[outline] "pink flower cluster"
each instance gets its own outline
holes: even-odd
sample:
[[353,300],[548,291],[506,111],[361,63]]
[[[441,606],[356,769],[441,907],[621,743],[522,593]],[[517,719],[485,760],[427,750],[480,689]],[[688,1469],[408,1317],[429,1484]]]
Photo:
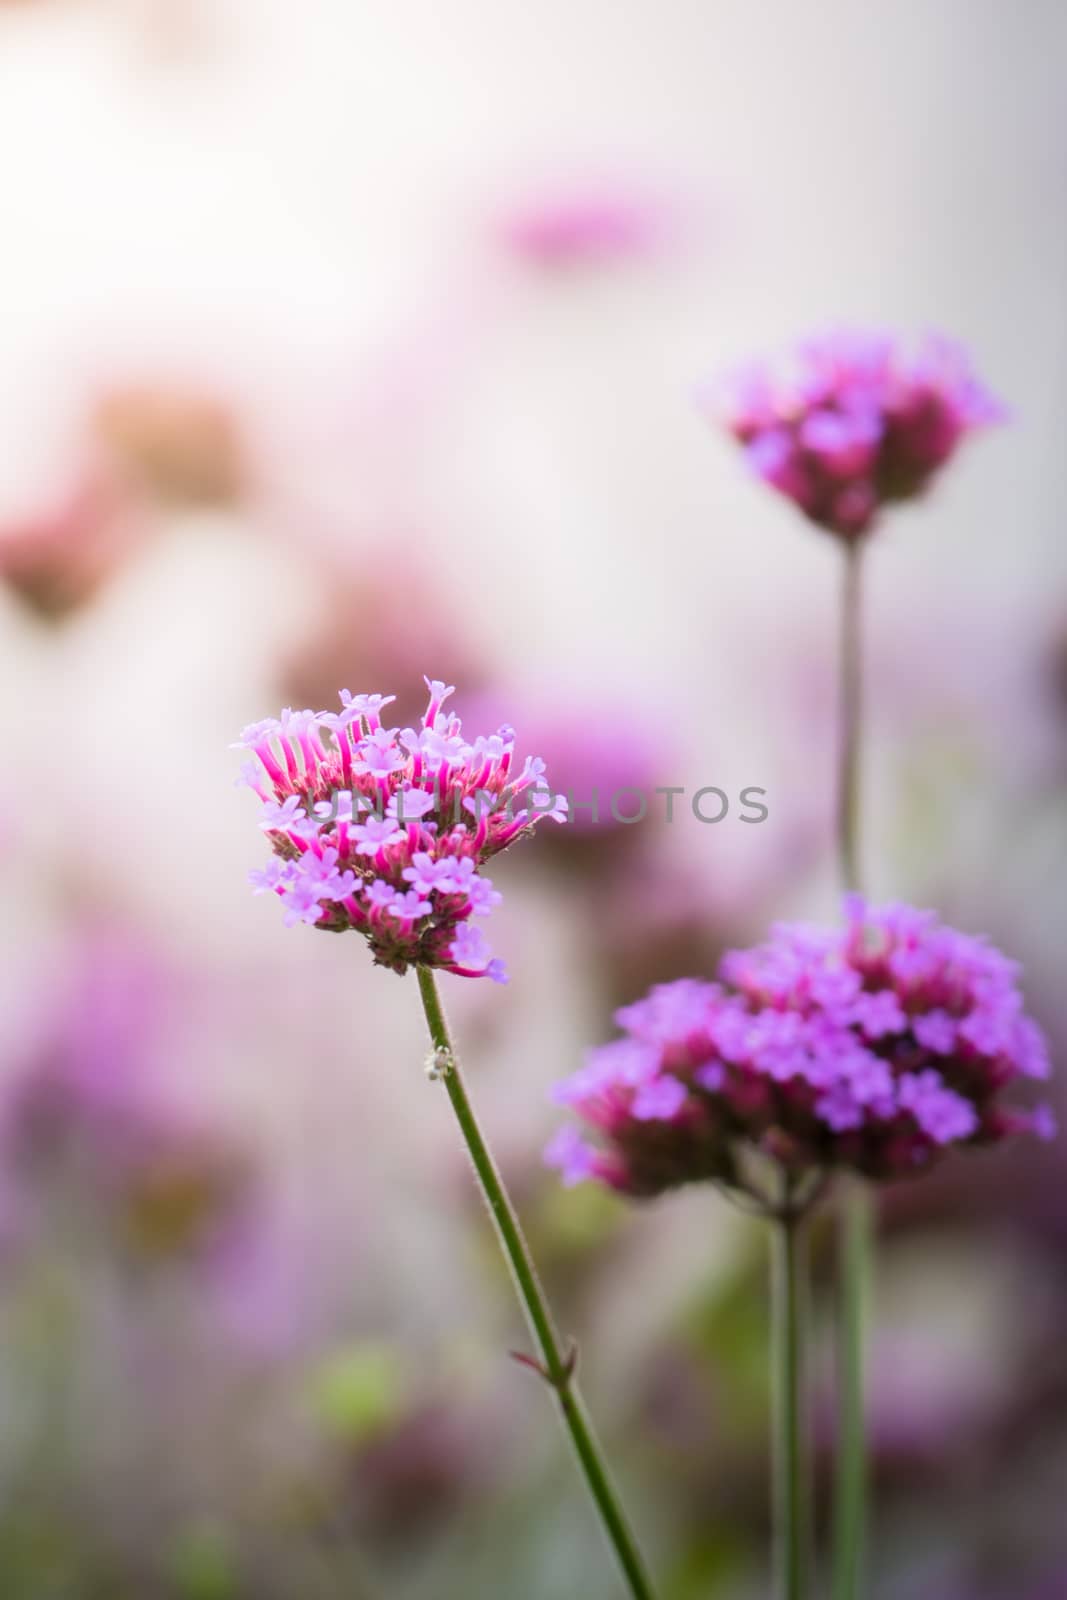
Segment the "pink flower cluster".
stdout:
[[757,475],[790,500],[815,524],[847,540],[868,532],[883,506],[920,495],[973,429],[1005,419],[1004,410],[975,378],[965,351],[947,338],[932,335],[910,357],[888,336],[870,332],[836,331],[805,341],[780,368],[757,364],[736,375],[727,387],[723,418]]
[[933,914],[896,903],[877,908],[850,896],[843,928],[778,924],[766,945],[726,955],[716,984],[687,979],[653,988],[647,997],[615,1014],[625,1036],[592,1052],[584,1068],[556,1088],[555,1097],[602,1137],[596,1146],[571,1125],[559,1130],[545,1154],[569,1184],[591,1177],[632,1195],[649,1195],[698,1179],[736,1181],[741,1150],[755,1147],[793,1171],[843,1166],[880,1180],[925,1170],[950,1146],[987,1143],[1024,1130],[1049,1138],[1055,1130],[1050,1110],[1025,1111],[1003,1104],[1000,1093],[1017,1078],[1045,1079],[1050,1067],[1042,1032],[1024,1014],[1015,965],[989,944],[940,924]]
[[606,265],[649,256],[664,242],[669,227],[666,205],[633,189],[609,183],[561,190],[535,197],[503,219],[502,230],[505,243],[520,257],[537,266],[547,268],[567,268]]
[[462,975],[506,981],[501,962],[490,958],[484,934],[469,919],[488,913],[502,898],[478,868],[545,817],[566,820],[566,799],[546,789],[543,762],[533,757],[514,770],[514,731],[506,725],[490,736],[464,740],[460,719],[442,708],[454,689],[427,679],[430,703],[418,729],[382,726],[381,714],[393,697],[342,692],[340,712],[291,711],[245,728],[237,744],[254,752],[258,762],[247,762],[241,776],[263,802],[260,823],[274,851],[274,860],[250,875],[255,891],[275,893],[282,901],[286,925],[306,923],[331,931],[358,930],[368,939],[376,963],[403,974],[411,963],[436,967]]

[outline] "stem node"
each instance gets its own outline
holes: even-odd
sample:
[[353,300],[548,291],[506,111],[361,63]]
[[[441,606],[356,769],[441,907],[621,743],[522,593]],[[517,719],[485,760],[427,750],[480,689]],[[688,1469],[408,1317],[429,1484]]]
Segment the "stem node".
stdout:
[[561,1394],[568,1389],[577,1369],[578,1347],[574,1340],[570,1340],[560,1368],[554,1372],[542,1361],[526,1352],[511,1350],[509,1354],[513,1360],[534,1372],[551,1388]]

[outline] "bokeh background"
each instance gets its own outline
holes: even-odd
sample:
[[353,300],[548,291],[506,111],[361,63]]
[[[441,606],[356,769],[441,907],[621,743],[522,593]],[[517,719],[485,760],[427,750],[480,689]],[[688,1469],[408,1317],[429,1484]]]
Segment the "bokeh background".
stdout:
[[[580,1339],[586,1389],[669,1600],[745,1600],[768,1593],[764,1238],[709,1191],[635,1209],[588,1190],[562,1192],[539,1158],[555,1117],[545,1093],[649,981],[697,973],[780,915],[832,915],[831,784],[836,550],[745,473],[694,399],[710,374],[812,328],[844,321],[960,336],[1013,420],[970,445],[930,499],[887,522],[870,561],[866,816],[871,884],[992,935],[1026,964],[1028,1001],[1057,1046],[1067,1032],[1062,964],[1067,935],[1067,563],[1062,528],[1067,351],[1067,11],[1053,0],[1009,6],[969,0],[412,0],[392,8],[362,0],[4,0],[0,5],[0,1593],[15,1600],[612,1600],[614,1580],[543,1393],[506,1355],[523,1338],[440,1091],[423,1077],[425,1046],[413,983],[371,968],[361,943],[290,930],[244,880],[264,852],[228,741],[282,704],[329,705],[338,689],[394,691],[414,709],[424,672],[459,683],[458,710],[513,721],[563,785],[763,786],[770,818],[559,830],[501,862],[495,942],[513,972],[510,988],[445,980],[473,1086],[567,1326]],[[1058,1600],[1067,1594],[1067,1191],[1056,1146],[975,1155],[886,1197],[872,1404],[877,1453],[876,1600]],[[818,1436],[831,1438],[823,1358]]]

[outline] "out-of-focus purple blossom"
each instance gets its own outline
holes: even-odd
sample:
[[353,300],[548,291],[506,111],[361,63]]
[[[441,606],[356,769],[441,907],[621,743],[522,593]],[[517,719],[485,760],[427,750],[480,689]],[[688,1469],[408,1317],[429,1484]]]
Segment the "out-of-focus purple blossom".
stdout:
[[965,1444],[990,1423],[1003,1399],[998,1386],[995,1363],[958,1347],[959,1341],[898,1335],[876,1337],[870,1359],[870,1431],[878,1456],[943,1464],[947,1440]]
[[[554,787],[565,796],[568,806],[568,827],[548,833],[541,847],[548,859],[567,874],[568,882],[596,877],[598,894],[627,881],[651,833],[657,832],[667,812],[663,795],[655,792],[680,767],[673,740],[662,719],[629,702],[620,716],[617,688],[599,694],[543,691],[534,695],[518,688],[507,695],[496,691],[477,697],[475,714],[482,723],[492,723],[517,704],[521,709],[522,746],[541,752],[530,764],[531,774],[541,782],[547,765]],[[597,916],[598,928],[604,933],[604,919]]]
[[501,962],[492,959],[483,933],[469,924],[471,916],[486,914],[501,898],[477,869],[546,816],[564,822],[567,799],[546,789],[541,761],[516,762],[514,732],[510,727],[467,741],[459,718],[442,708],[454,689],[427,678],[430,700],[418,729],[383,726],[380,715],[393,697],[341,694],[341,713],[284,711],[279,719],[246,727],[237,743],[259,758],[265,787],[260,823],[282,865],[252,875],[255,893],[269,889],[281,898],[287,926],[302,922],[331,931],[357,930],[367,938],[376,963],[402,974],[411,963],[441,968],[459,975],[505,981]]
[[[451,681],[475,687],[487,681],[488,667],[471,628],[461,625],[462,610],[437,576],[429,583],[423,565],[410,552],[422,546],[422,528],[401,525],[386,539],[374,533],[355,544],[350,527],[320,550],[312,537],[301,546],[302,554],[318,561],[322,574],[321,598],[306,636],[282,667],[285,693],[301,704],[324,704],[339,682],[365,681],[371,676],[400,684],[419,682],[420,664],[429,658],[441,664]],[[402,723],[415,719],[422,707],[418,695],[401,691],[395,714]]]
[[15,1243],[31,1246],[55,1196],[70,1196],[82,1222],[94,1221],[117,1246],[141,1263],[182,1261],[199,1266],[236,1261],[253,1234],[257,1180],[251,1153],[226,1133],[177,1106],[158,1081],[153,1062],[173,999],[159,964],[128,938],[98,927],[55,990],[49,1024],[24,1065],[9,1076],[0,1108],[0,1154]]
[[74,482],[51,502],[6,519],[0,525],[0,577],[30,608],[49,620],[59,620],[90,600],[145,535],[143,524],[115,479],[95,463],[80,468]]
[[538,268],[556,271],[617,264],[646,258],[662,247],[669,231],[669,218],[665,204],[629,186],[604,183],[561,186],[519,203],[502,217],[499,227],[503,242],[514,255]]
[[553,772],[553,779],[566,793],[574,809],[571,831],[575,836],[632,829],[644,805],[651,811],[656,785],[664,782],[670,765],[670,741],[659,727],[639,714],[607,716],[607,707],[561,699],[560,703],[545,708],[540,718],[532,711],[531,721],[538,745]]
[[848,541],[867,533],[885,506],[920,496],[972,431],[1006,419],[1004,409],[976,378],[964,349],[942,336],[930,336],[911,354],[891,337],[875,332],[839,330],[808,339],[779,364],[754,364],[727,381],[715,410],[741,446],[755,475],[792,501],[811,522]]
[[795,1171],[847,1167],[881,1180],[926,1170],[949,1148],[991,1142],[1021,1131],[1051,1138],[1055,1125],[1049,1110],[1024,1111],[1004,1103],[1001,1092],[1020,1078],[1043,1079],[1050,1069],[1043,1035],[1024,1012],[1015,965],[986,942],[945,927],[933,914],[896,903],[877,908],[850,896],[841,929],[779,924],[766,944],[726,955],[715,983],[686,979],[654,987],[644,999],[615,1013],[625,1036],[592,1052],[584,1068],[556,1088],[555,1097],[600,1137],[595,1145],[563,1133],[549,1146],[548,1159],[571,1183],[590,1176],[633,1195],[646,1195],[699,1179],[736,1180],[740,1150],[755,1147]]

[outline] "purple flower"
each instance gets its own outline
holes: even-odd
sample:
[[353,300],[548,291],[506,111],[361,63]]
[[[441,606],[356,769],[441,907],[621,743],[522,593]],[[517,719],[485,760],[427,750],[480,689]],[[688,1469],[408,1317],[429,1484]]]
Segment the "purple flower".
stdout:
[[505,242],[515,254],[538,268],[558,270],[610,265],[653,254],[664,242],[668,231],[668,209],[662,201],[614,182],[601,182],[532,197],[503,219],[502,230]]
[[413,856],[411,865],[403,869],[402,877],[409,882],[423,895],[428,898],[432,893],[451,894],[458,888],[453,857],[435,858],[425,851],[420,851]]
[[255,749],[261,744],[266,743],[280,731],[280,725],[277,719],[270,718],[246,725],[230,748]]
[[935,1069],[928,1069],[916,1074],[902,1073],[896,1084],[896,1102],[899,1109],[910,1110],[918,1126],[937,1145],[969,1138],[978,1128],[978,1115],[970,1102],[948,1088],[940,1074]]
[[567,797],[559,792],[553,796],[549,790],[547,806],[542,800],[535,796],[534,812],[537,816],[546,816],[558,823],[566,823],[569,813],[569,802]]
[[464,923],[458,929],[450,947],[450,953],[454,962],[459,966],[475,969],[484,969],[489,959],[488,946],[484,936],[479,929]]
[[356,854],[368,856],[376,856],[380,850],[404,841],[405,835],[394,819],[369,816],[366,821],[355,825],[351,830],[351,838],[355,841]]
[[395,739],[396,730],[377,729],[363,738],[353,764],[355,771],[378,777],[388,777],[406,765],[407,757],[405,752]]
[[347,689],[341,689],[339,695],[343,709],[342,715],[348,719],[345,725],[362,718],[372,730],[376,730],[379,724],[380,714],[384,707],[394,702],[396,697],[377,694],[361,694],[353,697]]
[[697,1068],[694,1073],[694,1082],[699,1086],[711,1092],[716,1092],[722,1088],[726,1080],[726,1069],[722,1062],[712,1061]]
[[380,911],[389,909],[399,898],[403,898],[395,887],[383,879],[376,879],[365,885],[364,898],[367,905]]
[[434,796],[425,790],[412,787],[407,787],[396,791],[391,797],[386,808],[386,815],[403,823],[420,820],[435,809]]
[[544,1158],[546,1165],[558,1170],[565,1186],[572,1187],[595,1175],[597,1156],[596,1148],[585,1140],[572,1125],[563,1125],[554,1134],[545,1149]]
[[794,503],[811,522],[848,541],[862,536],[873,526],[884,506],[920,496],[972,431],[1004,419],[1004,410],[978,382],[961,347],[942,337],[930,337],[910,356],[901,345],[877,333],[841,330],[808,339],[778,365],[749,367],[729,381],[719,415],[742,448],[753,473]]
[[286,928],[302,923],[313,925],[321,919],[326,893],[324,887],[307,878],[294,878],[288,883],[283,898],[283,920]]
[[630,1108],[630,1114],[638,1121],[671,1121],[682,1109],[688,1098],[688,1091],[679,1079],[669,1076],[660,1076],[641,1087],[634,1096]]
[[527,792],[543,776],[544,766],[533,757],[516,778],[515,733],[509,726],[470,741],[464,738],[460,719],[445,707],[453,687],[428,679],[429,703],[418,730],[382,726],[381,714],[393,697],[341,693],[341,712],[284,711],[279,720],[254,724],[242,734],[241,747],[253,749],[259,765],[248,777],[263,799],[261,824],[278,859],[252,879],[255,890],[279,896],[286,924],[307,923],[332,931],[357,930],[368,940],[375,962],[402,973],[412,963],[502,982],[505,972],[469,919],[492,911],[502,898],[479,868],[547,815],[561,821],[567,804],[545,786],[543,797]]
[[[467,893],[470,911],[476,915],[486,915],[502,902],[502,895],[494,889],[491,880],[472,872],[461,883],[461,891]],[[463,866],[469,865],[464,861]]]
[[328,847],[317,853],[309,849],[292,864],[293,881],[300,880],[313,886],[319,892],[319,898],[336,901],[343,900],[354,892],[357,882],[355,874],[350,870],[344,870],[339,867],[339,853],[337,849]]
[[1047,1105],[1039,1105],[1032,1113],[1030,1119],[1030,1130],[1034,1136],[1045,1142],[1055,1139],[1058,1133],[1058,1122],[1054,1111]]
[[834,1134],[861,1127],[864,1119],[864,1108],[857,1100],[847,1083],[840,1081],[817,1099],[814,1107],[816,1114]]
[[283,801],[268,800],[262,807],[259,826],[266,831],[277,831],[281,832],[299,830],[308,820],[300,796],[290,795]]
[[955,1048],[957,1037],[957,1025],[953,1017],[946,1011],[935,1010],[923,1015],[915,1017],[912,1022],[912,1029],[919,1044],[925,1049],[939,1055],[950,1055]]
[[892,990],[885,989],[875,992],[859,991],[851,1009],[851,1019],[861,1030],[867,1038],[872,1039],[899,1032],[906,1026],[906,1017],[898,998]]
[[264,869],[251,869],[248,875],[249,882],[253,887],[253,893],[257,895],[267,892],[279,893],[292,877],[292,865],[275,857],[270,860]]
[[389,915],[399,920],[411,924],[431,914],[433,908],[428,900],[415,888],[406,893],[396,892],[389,908]]
[[882,1180],[926,1169],[949,1147],[992,1142],[1022,1131],[1051,1138],[1056,1127],[1047,1107],[1022,1112],[1006,1103],[1002,1092],[1019,1079],[1046,1075],[1048,1055],[1039,1029],[1023,1012],[1016,967],[989,944],[940,924],[932,914],[899,905],[872,907],[851,896],[843,926],[834,929],[778,924],[765,944],[724,956],[717,984],[687,979],[659,986],[615,1015],[624,1036],[592,1052],[583,1068],[556,1088],[555,1097],[601,1137],[597,1158],[567,1166],[639,1196],[699,1179],[731,1180],[742,1146],[756,1147],[797,1169],[846,1167]]

